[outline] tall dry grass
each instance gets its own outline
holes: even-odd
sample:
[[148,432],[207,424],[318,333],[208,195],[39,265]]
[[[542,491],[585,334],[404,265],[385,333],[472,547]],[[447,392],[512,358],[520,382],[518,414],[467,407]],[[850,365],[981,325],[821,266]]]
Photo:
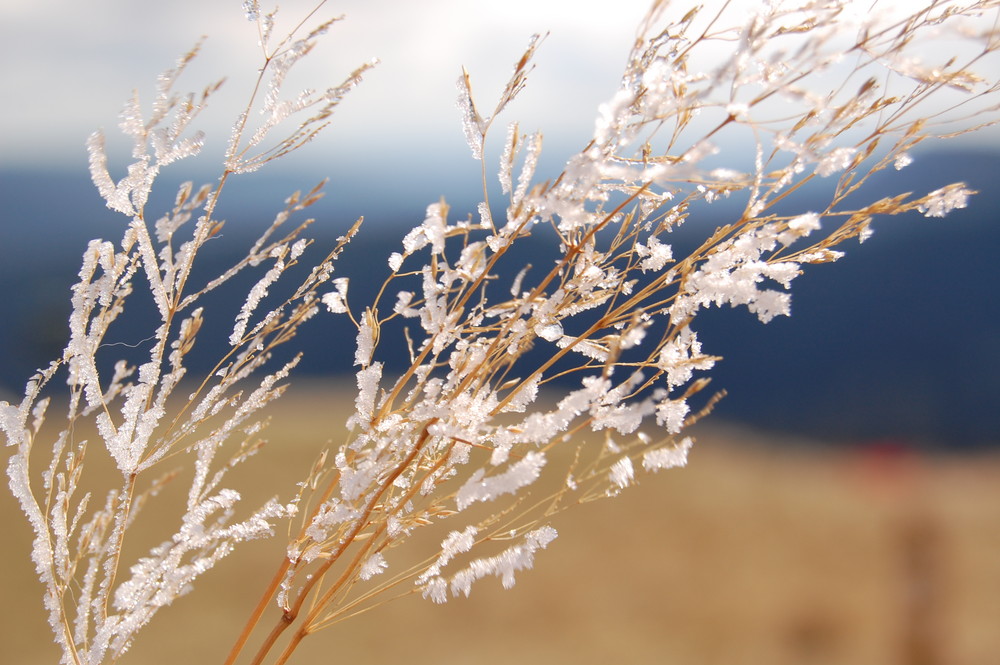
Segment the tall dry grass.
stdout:
[[[789,287],[806,266],[837,261],[847,240],[867,238],[875,217],[917,210],[933,217],[966,205],[970,191],[958,182],[921,195],[871,196],[864,185],[877,170],[906,168],[912,148],[930,137],[964,134],[996,121],[998,83],[984,74],[1000,46],[994,3],[935,3],[913,10],[863,11],[841,1],[767,5],[751,15],[654,3],[639,29],[619,87],[599,110],[594,133],[556,178],[535,181],[542,136],[509,124],[498,165],[503,201],[490,194],[487,163],[495,121],[525,86],[544,38],[532,37],[495,105],[476,103],[470,72],[458,78],[462,127],[484,184],[476,215],[455,216],[443,200],[428,205],[425,219],[386,260],[391,273],[371,302],[359,302],[334,267],[362,222],[296,272],[311,255],[305,216],[322,188],[291,196],[243,257],[215,278],[203,279],[195,269],[198,254],[221,237],[217,208],[229,181],[295,152],[313,139],[375,62],[360,65],[333,87],[287,96],[285,79],[339,19],[321,19],[322,3],[282,33],[274,15],[247,1],[245,14],[258,27],[261,49],[256,83],[235,123],[214,184],[181,186],[172,209],[158,217],[146,208],[160,170],[200,153],[206,137],[191,128],[221,82],[189,95],[174,90],[197,47],[160,78],[151,107],[129,99],[119,126],[134,145],[124,178],[112,178],[101,132],[88,139],[91,177],[109,206],[129,219],[120,243],[92,240],[83,257],[64,354],[29,380],[22,403],[0,403],[0,422],[10,448],[9,484],[34,533],[32,553],[50,625],[65,664],[124,660],[141,630],[217,564],[250,541],[285,533],[273,569],[249,576],[262,590],[223,662],[285,663],[310,636],[399,597],[418,596],[439,603],[468,594],[489,576],[508,589],[558,536],[553,524],[569,508],[617,496],[654,472],[686,465],[692,427],[720,397],[705,375],[720,359],[698,342],[696,317],[709,306],[746,307],[765,323],[789,312]],[[353,324],[357,391],[342,439],[319,443],[300,482],[268,488],[277,495],[247,509],[237,486],[242,468],[262,452],[262,425],[301,358],[277,359],[308,319],[333,313]],[[157,313],[139,361],[116,360],[115,321],[141,296]],[[673,231],[693,224],[720,196],[740,200],[740,212],[687,247]],[[248,273],[256,280],[230,312],[204,309],[208,295]],[[191,376],[189,359],[205,336],[220,337],[229,345],[204,376]],[[552,264],[525,266],[518,251],[528,237],[549,237]],[[826,205],[815,211],[793,209],[799,190],[826,184]],[[409,367],[390,376],[381,357],[387,347],[408,349]],[[754,147],[751,168],[725,153],[743,137]],[[943,57],[924,55],[933,39],[950,45]],[[61,426],[51,414],[56,406],[67,414]]]

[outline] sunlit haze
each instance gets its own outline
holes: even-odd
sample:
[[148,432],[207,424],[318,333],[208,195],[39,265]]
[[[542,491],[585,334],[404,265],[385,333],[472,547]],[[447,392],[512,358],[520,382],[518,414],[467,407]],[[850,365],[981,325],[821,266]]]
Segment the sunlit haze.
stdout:
[[[542,130],[546,140],[546,160],[560,160],[584,143],[592,131],[596,107],[612,95],[639,22],[648,7],[648,0],[549,2],[514,0],[501,3],[452,0],[389,3],[337,0],[322,8],[325,14],[346,16],[292,82],[301,87],[334,85],[359,64],[376,57],[382,62],[339,109],[330,132],[315,147],[296,157],[300,164],[320,162],[335,166],[361,163],[391,165],[429,155],[435,163],[457,161],[467,155],[455,105],[455,82],[463,65],[471,72],[474,90],[486,106],[491,104],[532,33],[548,33],[527,90],[507,112],[504,123],[517,118],[525,131]],[[202,36],[206,37],[201,57],[185,76],[182,88],[196,89],[225,75],[229,79],[200,124],[209,131],[209,149],[221,151],[231,120],[249,94],[258,57],[254,24],[244,21],[239,2],[181,0],[165,3],[139,3],[117,0],[82,2],[1,0],[0,31],[7,61],[3,71],[5,103],[0,110],[0,166],[77,167],[85,162],[83,139],[98,126],[111,130],[124,100],[135,86],[148,102],[156,74],[166,69]],[[308,0],[283,3],[278,17],[289,23],[302,17],[314,3]],[[882,3],[878,6],[891,9],[907,3]],[[858,3],[859,11],[867,11],[868,3]]]

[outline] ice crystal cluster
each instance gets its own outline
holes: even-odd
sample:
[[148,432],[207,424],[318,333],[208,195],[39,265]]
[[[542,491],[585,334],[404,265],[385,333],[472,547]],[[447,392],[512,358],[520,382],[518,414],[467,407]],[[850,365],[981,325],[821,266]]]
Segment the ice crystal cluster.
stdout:
[[[229,179],[260,168],[311,141],[372,63],[358,67],[339,86],[283,97],[284,80],[334,21],[274,40],[275,13],[244,2],[265,56],[258,84],[235,124],[215,185],[181,187],[174,207],[150,224],[146,202],[162,168],[199,152],[206,139],[189,128],[219,85],[192,96],[174,92],[194,50],[162,78],[148,113],[134,97],[122,113],[121,130],[133,140],[133,162],[119,182],[110,177],[100,133],[89,139],[91,175],[108,206],[127,217],[121,242],[93,241],[83,255],[64,354],[30,380],[20,405],[0,404],[0,423],[10,449],[9,482],[35,533],[33,555],[62,662],[95,664],[121,659],[141,627],[241,542],[270,535],[276,522],[289,521],[287,549],[233,647],[227,663],[249,656],[251,636],[263,632],[253,662],[285,662],[305,636],[383,601],[391,590],[440,602],[469,594],[480,579],[495,576],[507,588],[557,536],[553,523],[560,511],[621,492],[651,473],[685,465],[694,441],[686,431],[721,395],[707,391],[709,370],[721,359],[697,338],[698,312],[713,306],[745,307],[764,323],[790,312],[789,287],[806,266],[838,260],[844,240],[868,238],[874,217],[916,210],[933,217],[967,205],[969,190],[957,182],[924,195],[866,199],[865,182],[876,171],[905,168],[916,145],[930,137],[966,132],[996,121],[998,82],[978,75],[1000,46],[995,2],[932,2],[906,9],[860,11],[845,1],[764,2],[753,12],[695,8],[655,1],[639,30],[619,86],[597,110],[593,133],[554,179],[539,180],[535,173],[543,140],[511,121],[498,149],[501,202],[484,195],[473,216],[455,215],[444,200],[428,204],[423,220],[385,260],[389,273],[374,302],[358,302],[333,265],[359,224],[290,286],[285,273],[309,256],[304,221],[285,227],[322,193],[293,194],[242,259],[213,280],[195,282],[196,255],[223,227],[215,209]],[[257,453],[262,410],[282,393],[299,357],[273,366],[272,352],[316,313],[348,319],[355,328],[356,397],[341,446],[322,454],[298,488],[273,488],[284,497],[238,515],[240,494],[228,486],[226,472]],[[174,477],[153,474],[165,459],[183,455],[191,467],[186,503],[174,532],[134,562],[122,559],[133,522],[156,509],[156,493]],[[468,71],[458,76],[460,127],[484,173],[493,151],[490,128],[527,83],[542,38],[535,36],[488,116],[478,106]],[[137,291],[151,300],[158,316],[139,364],[111,359],[104,340]],[[258,275],[225,330],[201,303],[208,293],[250,270]],[[229,346],[208,376],[190,377],[184,361],[202,335],[218,332]],[[679,242],[678,226],[692,227],[720,196],[740,202],[724,225],[698,230],[698,242]],[[119,481],[95,495],[81,490],[91,456],[107,455]],[[548,238],[555,257],[550,265],[525,266],[517,251],[528,236]],[[51,429],[46,421],[56,376],[65,376],[65,426]],[[821,209],[794,210],[796,190],[817,180],[829,197]],[[972,49],[930,63],[918,58],[936,40],[956,39]],[[386,345],[409,349],[409,366],[391,373],[381,355]],[[435,532],[436,549],[408,553],[412,535]],[[932,102],[948,95],[947,115]]]

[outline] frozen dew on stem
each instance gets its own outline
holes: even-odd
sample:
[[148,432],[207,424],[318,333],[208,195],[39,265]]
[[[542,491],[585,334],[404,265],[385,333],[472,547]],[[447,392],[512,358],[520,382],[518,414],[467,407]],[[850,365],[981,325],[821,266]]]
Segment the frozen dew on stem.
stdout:
[[[114,662],[142,627],[242,541],[287,532],[286,555],[231,655],[267,662],[275,641],[266,636],[257,655],[244,654],[252,637],[292,631],[291,643],[380,603],[404,587],[435,602],[470,594],[474,583],[491,575],[507,588],[557,536],[553,523],[562,510],[621,494],[659,470],[684,467],[694,442],[687,428],[713,408],[707,374],[720,360],[698,337],[706,307],[745,307],[763,322],[790,313],[790,289],[799,273],[842,256],[835,245],[870,234],[873,218],[915,210],[937,217],[967,205],[971,190],[956,182],[920,198],[886,197],[865,205],[866,180],[881,169],[906,167],[913,149],[945,121],[922,104],[944,88],[975,98],[995,98],[996,85],[970,70],[977,60],[930,67],[908,58],[942,35],[957,35],[993,55],[1000,44],[995,28],[969,32],[951,20],[994,8],[939,3],[885,29],[877,12],[846,12],[843,3],[772,4],[752,16],[654,3],[628,56],[621,83],[597,110],[592,134],[556,177],[538,182],[542,137],[508,124],[497,175],[500,200],[486,188],[466,217],[453,214],[443,198],[426,206],[421,221],[384,260],[391,271],[370,302],[361,302],[348,277],[334,273],[334,263],[356,226],[285,293],[292,266],[308,259],[305,222],[290,230],[282,226],[320,195],[293,196],[243,257],[210,282],[196,285],[195,258],[208,241],[223,240],[214,209],[228,178],[257,170],[311,142],[373,63],[363,63],[337,85],[285,95],[285,81],[336,19],[295,28],[277,46],[270,40],[276,14],[248,0],[242,10],[257,25],[264,60],[257,93],[237,117],[216,186],[183,185],[171,209],[149,228],[145,208],[162,169],[199,152],[204,138],[190,127],[215,87],[198,97],[172,92],[193,51],[161,79],[151,109],[130,98],[119,125],[135,148],[122,178],[112,179],[100,132],[88,139],[91,177],[108,206],[128,217],[120,244],[97,240],[88,245],[73,293],[68,343],[61,359],[32,381],[19,407],[0,402],[0,426],[10,447],[9,484],[36,535],[33,557],[46,590],[47,612],[67,662]],[[262,412],[281,395],[299,356],[267,370],[302,324],[322,310],[353,326],[356,391],[343,438],[320,456],[289,502],[269,501],[243,513],[227,472],[261,450]],[[168,459],[190,462],[185,512],[157,547],[128,560],[129,529],[162,488],[146,472]],[[489,153],[493,122],[524,88],[541,37],[534,37],[488,116],[473,98],[471,74],[463,69],[458,82],[461,129],[479,169]],[[229,347],[204,378],[194,376],[187,356],[224,318],[202,298],[240,275],[248,286],[222,334]],[[157,319],[138,362],[104,363],[115,321],[138,294],[147,296]],[[103,503],[80,501],[86,444],[74,436],[91,423],[99,441],[119,472]],[[63,433],[41,435],[52,376],[65,367],[69,379],[68,418]],[[806,183],[825,189],[827,200],[801,211],[793,195]],[[529,268],[520,252],[530,238],[549,243],[552,253]],[[197,386],[179,411],[170,397],[187,378]],[[410,546],[423,563],[411,568],[396,551]],[[719,226],[700,227],[708,203]],[[446,536],[410,539],[439,525]],[[396,345],[406,353],[400,368],[391,361]],[[837,62],[857,68],[838,80]]]
[[924,202],[917,207],[919,211],[928,217],[945,217],[951,210],[965,208],[968,204],[969,196],[975,193],[966,188],[960,182],[931,192],[926,198]]

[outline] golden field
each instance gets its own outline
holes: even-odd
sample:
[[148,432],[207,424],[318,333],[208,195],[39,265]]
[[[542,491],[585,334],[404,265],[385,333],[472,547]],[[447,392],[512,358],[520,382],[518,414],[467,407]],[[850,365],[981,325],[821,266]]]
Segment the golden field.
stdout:
[[[1000,659],[1000,454],[918,457],[883,447],[876,452],[825,446],[713,423],[711,416],[698,429],[688,468],[662,472],[613,500],[596,502],[559,516],[554,524],[561,535],[509,592],[492,578],[478,582],[471,597],[438,606],[410,595],[308,639],[292,663],[520,664],[837,665],[992,665]],[[220,663],[282,553],[278,541],[248,544],[202,579],[197,589],[165,610],[146,628],[125,662],[142,665]],[[319,384],[298,389],[279,403],[268,432],[268,448],[232,481],[256,488],[252,498],[266,497],[270,487],[288,491],[304,474],[320,446],[332,441],[351,398]],[[0,504],[6,535],[3,550],[3,663],[29,665],[57,663],[28,555],[30,536],[13,500],[6,493]],[[174,497],[167,493],[156,500],[169,504]]]

